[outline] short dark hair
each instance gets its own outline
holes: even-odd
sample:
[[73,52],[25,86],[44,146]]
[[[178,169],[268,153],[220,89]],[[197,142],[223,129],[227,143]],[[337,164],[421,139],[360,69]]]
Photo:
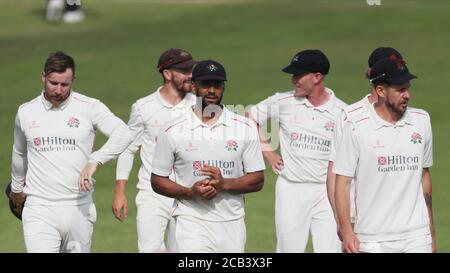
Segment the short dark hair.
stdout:
[[61,51],[56,51],[58,52],[51,53],[47,59],[44,66],[44,74],[47,75],[54,72],[60,73],[65,72],[68,68],[72,69],[73,75],[75,75],[75,63],[72,57],[68,55]]
[[377,86],[381,86],[385,88],[387,88],[391,86],[391,84],[384,82],[374,82],[376,83],[372,83],[373,88],[376,88]]
[[371,68],[368,68],[365,73],[364,75],[367,80],[370,80],[370,72]]

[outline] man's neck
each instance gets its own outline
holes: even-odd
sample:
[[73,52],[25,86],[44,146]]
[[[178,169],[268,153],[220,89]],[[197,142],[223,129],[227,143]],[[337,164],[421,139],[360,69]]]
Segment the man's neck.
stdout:
[[319,86],[308,96],[306,96],[306,97],[311,104],[315,107],[316,107],[320,106],[324,104],[329,100],[330,94],[326,91],[324,86]]
[[380,118],[391,124],[395,124],[401,119],[403,115],[399,115],[398,113],[394,112],[386,107],[383,103],[378,102],[374,104],[374,107],[376,112]]
[[373,89],[371,93],[368,97],[369,104],[370,103],[372,104],[378,101],[378,97],[376,91],[374,90]]
[[223,111],[223,106],[221,105],[215,105],[214,109],[211,109],[214,111],[205,111],[205,108],[195,107],[193,108],[194,112],[200,120],[204,123],[208,125],[212,125],[213,124],[218,120],[221,115]]
[[70,91],[69,94],[63,101],[56,101],[49,98],[45,92],[44,91],[44,95],[43,93],[45,99],[52,104],[53,107],[57,108],[70,97]]
[[168,103],[174,106],[181,102],[184,98],[186,94],[185,92],[179,91],[174,88],[168,83],[167,83],[163,85],[163,86],[160,90],[161,97]]

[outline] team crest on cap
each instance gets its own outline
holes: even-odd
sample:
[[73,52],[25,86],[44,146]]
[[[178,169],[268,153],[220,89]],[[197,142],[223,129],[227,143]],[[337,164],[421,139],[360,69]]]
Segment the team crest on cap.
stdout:
[[299,56],[297,55],[293,58],[292,62],[298,62],[299,58]]
[[214,71],[218,70],[218,67],[213,64],[211,64],[207,66],[207,68],[210,72],[214,72]]
[[238,145],[238,143],[234,140],[228,140],[227,143],[226,147],[228,151],[237,151]]
[[80,123],[80,122],[77,118],[73,117],[71,117],[67,123],[67,125],[71,128],[78,128]]
[[422,143],[422,138],[420,134],[416,132],[414,132],[411,136],[411,141],[413,144]]
[[392,54],[390,58],[390,59],[395,61],[397,66],[397,69],[402,70],[402,71],[405,70],[406,61],[397,57],[395,54]]
[[181,51],[180,56],[185,57],[189,56],[189,54],[187,52],[183,51]]
[[405,70],[405,66],[402,64],[404,63],[398,62],[397,62],[396,66],[397,64],[397,69],[399,70],[403,70],[401,71]]

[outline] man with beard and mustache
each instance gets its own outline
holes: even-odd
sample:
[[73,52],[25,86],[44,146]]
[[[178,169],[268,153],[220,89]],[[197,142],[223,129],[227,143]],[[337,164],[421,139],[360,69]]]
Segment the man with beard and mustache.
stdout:
[[[244,219],[244,194],[261,190],[263,186],[265,168],[256,126],[252,121],[228,110],[221,102],[225,88],[226,74],[224,67],[216,61],[207,60],[198,63],[193,71],[193,86],[201,100],[185,115],[169,122],[162,128],[157,141],[151,179],[152,186],[155,191],[168,197],[175,198],[173,213],[176,223],[175,240],[179,252],[244,252],[246,238],[246,229]],[[172,170],[176,173],[177,181],[169,178]]]
[[280,127],[279,133],[281,156],[269,146],[262,131],[260,133],[264,156],[278,176],[276,183],[276,197],[275,210],[277,245],[277,252],[304,252],[311,232],[314,252],[340,252],[340,243],[336,231],[337,227],[327,195],[326,186],[326,175],[330,146],[337,117],[346,104],[336,97],[333,91],[325,86],[324,82],[330,66],[328,58],[319,50],[308,49],[297,53],[292,59],[290,64],[281,71],[293,75],[291,80],[295,90],[277,93],[259,103],[251,108],[248,115],[260,125],[264,123],[271,118],[277,119]]
[[[339,231],[342,237],[344,251],[352,253],[359,252],[435,252],[435,236],[432,213],[431,190],[431,177],[429,169],[432,165],[432,134],[429,114],[424,110],[407,107],[410,97],[410,80],[417,78],[410,73],[403,59],[386,58],[377,62],[370,71],[370,80],[379,100],[366,110],[348,118],[348,122],[344,125],[342,139],[338,145],[333,171],[336,175],[335,198],[337,215],[340,224]],[[355,207],[355,222],[353,227],[350,222],[349,188],[353,177],[355,187],[354,201]]]
[[[92,177],[97,167],[117,157],[131,142],[132,136],[125,123],[117,117],[99,100],[85,96],[72,90],[73,83],[75,79],[75,64],[73,58],[62,52],[54,52],[47,58],[42,75],[44,89],[40,96],[20,106],[16,115],[12,158],[11,189],[11,199],[16,207],[21,208],[25,202],[22,217],[25,243],[27,252],[90,252],[93,226],[96,220],[96,210],[92,196],[94,178]],[[99,150],[92,152],[97,130],[108,137],[107,141]]]
[[[133,104],[128,125],[134,136],[133,142],[118,158],[116,174],[116,186],[112,209],[115,216],[119,221],[124,221],[128,213],[128,206],[125,191],[126,186],[133,164],[135,154],[139,149],[142,164],[139,170],[137,187],[138,191],[136,198],[138,243],[139,252],[154,252],[171,251],[172,243],[171,212],[173,199],[156,193],[152,190],[150,180],[157,137],[161,126],[168,121],[179,116],[186,116],[187,112],[196,101],[195,96],[192,92],[192,70],[194,63],[191,54],[182,49],[170,48],[161,54],[156,67],[163,77],[163,84],[153,93],[138,100]],[[167,247],[164,241],[165,233],[168,233],[167,240]]]
[[[335,128],[330,152],[327,175],[327,189],[328,197],[334,213],[337,224],[338,222],[336,214],[334,198],[335,192],[335,184],[336,174],[332,171],[334,162],[336,155],[336,147],[341,138],[344,125],[350,116],[358,115],[361,111],[365,111],[372,106],[373,103],[377,102],[378,98],[375,88],[372,85],[371,92],[358,101],[346,107],[338,116]],[[368,68],[365,74],[366,79],[370,79],[369,73],[374,64],[378,61],[384,58],[402,59],[402,55],[395,49],[391,47],[378,47],[372,51],[368,59]],[[354,221],[354,205],[351,201],[351,216],[352,224]],[[352,182],[350,199],[353,201],[354,185]]]

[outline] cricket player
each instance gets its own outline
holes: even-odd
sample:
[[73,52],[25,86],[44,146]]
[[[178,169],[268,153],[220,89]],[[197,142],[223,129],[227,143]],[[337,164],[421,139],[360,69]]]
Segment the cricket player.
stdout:
[[[186,116],[191,106],[195,104],[196,97],[192,92],[192,70],[194,62],[190,53],[181,49],[170,48],[162,53],[157,64],[157,68],[164,80],[163,85],[151,94],[138,100],[133,104],[128,125],[134,136],[133,142],[118,158],[116,174],[116,188],[112,208],[114,214],[118,220],[123,221],[128,213],[128,206],[125,193],[125,189],[132,167],[135,153],[139,150],[142,164],[139,170],[137,187],[139,192],[136,197],[137,212],[138,252],[158,252],[169,251],[164,242],[165,233],[171,219],[171,211],[174,199],[155,193],[152,189],[150,179],[157,136],[162,125],[171,119],[181,116]],[[169,241],[174,236],[168,236]]]
[[[377,62],[370,71],[370,80],[378,96],[378,101],[355,116],[347,116],[348,120],[343,129],[343,135],[338,145],[333,172],[337,174],[335,193],[336,208],[345,252],[435,252],[435,235],[432,217],[431,192],[431,177],[429,169],[432,165],[432,135],[430,117],[426,111],[407,107],[410,97],[410,80],[417,78],[410,73],[403,59],[386,58]],[[353,178],[355,186],[355,217],[354,228],[350,222],[349,188]]]
[[48,0],[47,3],[45,16],[47,21],[55,22],[60,21],[71,24],[78,23],[82,22],[85,18],[85,14],[83,12],[81,8],[81,0]]
[[[348,119],[347,116],[351,117],[352,116],[357,115],[362,111],[364,111],[372,106],[378,99],[375,88],[371,88],[371,93],[366,95],[360,100],[348,106],[339,114],[333,136],[334,138],[331,145],[330,155],[328,164],[327,179],[327,191],[329,200],[332,207],[337,224],[339,224],[337,218],[334,199],[335,191],[335,184],[336,174],[332,172],[334,162],[336,155],[336,147],[341,138],[344,125]],[[395,49],[391,47],[377,47],[370,55],[368,61],[368,69],[366,74],[366,78],[369,79],[369,74],[372,67],[378,60],[385,58],[402,59],[402,55]],[[353,203],[354,198],[353,193],[354,193],[353,182],[350,195],[351,205],[351,221],[354,222],[354,201]]]
[[[211,60],[198,62],[193,71],[193,85],[197,95],[202,101],[194,106],[187,115],[178,118],[167,123],[162,129],[158,137],[153,164],[151,181],[153,189],[159,193],[175,199],[172,215],[176,218],[175,235],[178,252],[222,252],[244,252],[246,237],[246,229],[244,219],[244,194],[261,190],[263,186],[265,168],[256,126],[252,121],[228,110],[221,103],[225,88],[226,74],[224,67],[218,62]],[[177,181],[168,178],[173,169],[176,174]]]
[[281,157],[265,142],[265,137],[261,131],[261,138],[264,156],[278,176],[276,183],[276,198],[275,211],[277,242],[277,252],[304,252],[311,232],[314,252],[340,252],[340,243],[336,231],[337,227],[333,216],[333,212],[327,197],[326,184],[326,176],[329,153],[337,116],[347,104],[337,98],[332,90],[325,87],[324,80],[329,71],[329,60],[321,50],[303,50],[295,55],[290,64],[282,70],[292,76],[292,82],[295,87],[292,91],[277,93],[251,108],[248,115],[260,125],[270,118],[278,119],[280,130]]
[[[11,199],[16,206],[21,206],[25,203],[22,216],[24,236],[27,252],[89,252],[94,224],[96,220],[96,210],[92,196],[94,179],[92,177],[97,167],[117,157],[131,143],[131,134],[125,123],[118,118],[99,100],[85,96],[72,90],[75,74],[75,63],[71,57],[62,52],[51,53],[47,59],[42,73],[43,91],[38,97],[20,106],[16,115],[14,133],[14,143],[12,157],[12,168]],[[93,152],[95,135],[98,130],[108,137],[107,142],[98,150]]]

